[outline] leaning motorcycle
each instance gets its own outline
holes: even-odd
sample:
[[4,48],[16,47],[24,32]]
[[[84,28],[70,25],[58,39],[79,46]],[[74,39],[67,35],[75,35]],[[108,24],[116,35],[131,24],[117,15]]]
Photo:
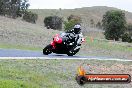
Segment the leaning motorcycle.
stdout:
[[46,55],[53,53],[60,54],[67,54],[68,56],[72,56],[76,54],[78,52],[79,52],[82,42],[84,42],[84,38],[81,38],[81,43],[79,44],[75,44],[75,40],[76,36],[75,38],[74,35],[70,33],[60,33],[62,34],[57,34],[53,37],[53,41],[43,49],[43,54]]

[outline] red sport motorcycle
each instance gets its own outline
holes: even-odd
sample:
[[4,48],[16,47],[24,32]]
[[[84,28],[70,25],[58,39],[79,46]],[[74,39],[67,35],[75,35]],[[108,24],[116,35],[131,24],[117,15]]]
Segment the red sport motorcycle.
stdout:
[[[80,44],[75,44],[77,43],[75,41],[76,37],[71,33],[60,33],[62,34],[57,34],[53,37],[53,41],[43,49],[43,54],[46,55],[53,53],[60,54],[67,54],[68,56],[72,56],[76,54],[78,52],[79,52],[81,46],[82,41],[83,42],[86,40],[83,38],[81,38],[81,43]],[[78,36],[79,38],[79,35]]]

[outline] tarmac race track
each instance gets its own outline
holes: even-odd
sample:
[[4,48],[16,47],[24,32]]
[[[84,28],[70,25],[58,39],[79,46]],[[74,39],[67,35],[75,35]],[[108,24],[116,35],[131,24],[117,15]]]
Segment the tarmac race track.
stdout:
[[55,54],[43,55],[42,51],[34,51],[26,50],[12,49],[0,49],[0,59],[7,58],[21,59],[24,58],[31,59],[29,58],[34,59],[38,58],[41,59],[91,59],[106,60],[112,60],[127,61],[132,61],[132,60],[128,60],[113,58],[107,57],[103,57],[89,56],[81,56],[77,55],[73,56],[68,56],[65,54]]

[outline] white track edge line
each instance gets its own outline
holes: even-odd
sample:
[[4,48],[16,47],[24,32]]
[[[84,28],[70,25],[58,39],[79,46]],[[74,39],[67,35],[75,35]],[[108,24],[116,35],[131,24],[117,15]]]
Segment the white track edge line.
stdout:
[[53,57],[55,58],[47,57],[0,57],[0,60],[5,60],[3,59],[8,60],[16,60],[23,59],[21,60],[26,59],[36,59],[49,60],[55,60],[53,59],[62,60],[60,59],[65,60],[108,60],[121,61],[132,61],[132,60],[121,59],[111,58],[106,59],[105,57],[105,59],[99,58],[61,58]]

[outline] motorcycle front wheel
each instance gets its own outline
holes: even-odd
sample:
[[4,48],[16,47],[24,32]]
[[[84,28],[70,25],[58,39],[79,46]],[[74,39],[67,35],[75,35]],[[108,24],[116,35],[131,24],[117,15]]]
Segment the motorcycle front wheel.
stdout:
[[43,54],[46,55],[53,53],[52,52],[52,45],[50,44],[46,46],[43,50]]

